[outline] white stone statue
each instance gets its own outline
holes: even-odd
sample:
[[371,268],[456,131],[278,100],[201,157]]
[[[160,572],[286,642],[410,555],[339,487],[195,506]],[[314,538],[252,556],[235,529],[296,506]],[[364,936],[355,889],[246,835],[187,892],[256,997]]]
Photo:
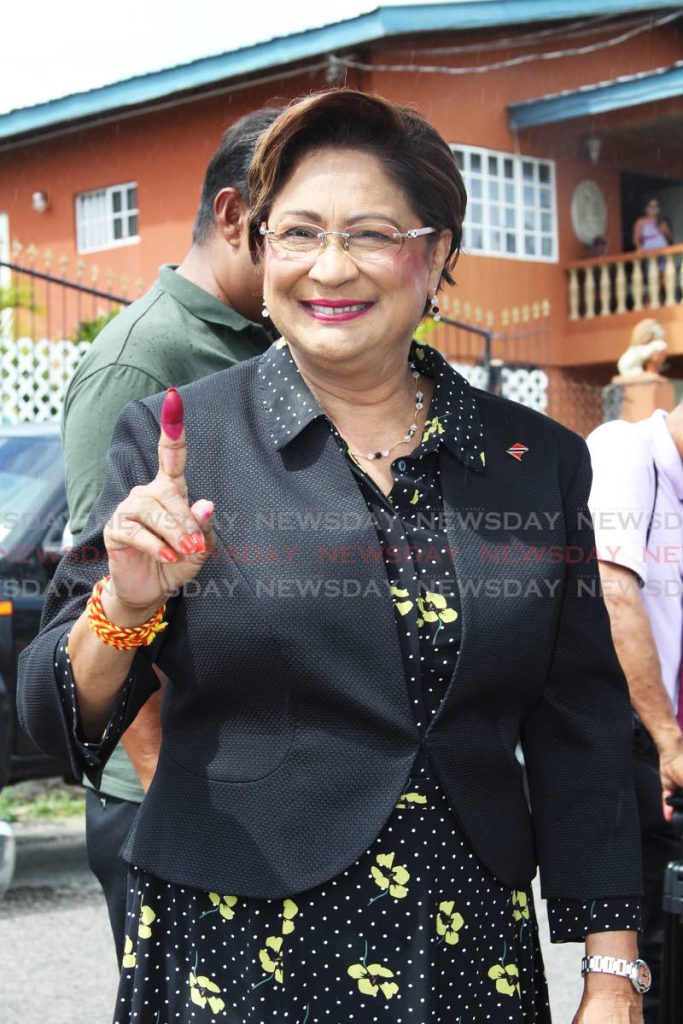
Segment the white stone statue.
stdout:
[[652,318],[646,318],[639,322],[633,330],[629,346],[616,363],[620,376],[633,377],[648,375],[659,375],[659,370],[665,359],[668,346],[666,341],[664,327]]

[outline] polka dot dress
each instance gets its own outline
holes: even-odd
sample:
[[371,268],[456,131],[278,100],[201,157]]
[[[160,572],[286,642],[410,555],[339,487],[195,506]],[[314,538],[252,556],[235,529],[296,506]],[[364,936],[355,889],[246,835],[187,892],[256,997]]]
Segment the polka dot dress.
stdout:
[[[133,868],[129,876],[128,928],[114,1024],[375,1024],[549,1024],[550,1014],[531,891],[506,889],[480,865],[463,836],[427,760],[418,761],[391,816],[371,848],[342,875],[318,887],[283,900],[262,900],[180,887]],[[414,347],[410,357],[435,378],[435,390],[420,444],[411,455],[391,461],[394,485],[387,499],[350,455],[339,435],[340,457],[348,458],[376,524],[389,579],[416,721],[422,731],[437,714],[457,662],[461,632],[461,611],[452,556],[439,518],[441,498],[437,451],[446,438],[470,466],[482,472],[484,461],[476,408],[460,385],[451,392],[425,350]],[[298,415],[304,407],[288,385],[305,388],[287,351],[275,346],[269,352],[275,438],[293,437],[306,425]],[[68,658],[62,648],[56,663],[66,708],[76,717]],[[586,905],[561,903],[565,937],[576,937]],[[304,419],[322,415],[309,391]]]

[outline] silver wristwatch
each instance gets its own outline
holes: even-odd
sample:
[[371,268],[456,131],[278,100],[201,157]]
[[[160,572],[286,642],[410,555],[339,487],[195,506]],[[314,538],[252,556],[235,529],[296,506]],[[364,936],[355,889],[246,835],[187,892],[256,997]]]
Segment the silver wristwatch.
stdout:
[[584,956],[581,962],[581,969],[582,977],[591,972],[615,975],[629,979],[638,993],[644,994],[649,991],[652,981],[651,971],[645,961],[638,959],[633,961],[601,955],[593,955],[591,956]]

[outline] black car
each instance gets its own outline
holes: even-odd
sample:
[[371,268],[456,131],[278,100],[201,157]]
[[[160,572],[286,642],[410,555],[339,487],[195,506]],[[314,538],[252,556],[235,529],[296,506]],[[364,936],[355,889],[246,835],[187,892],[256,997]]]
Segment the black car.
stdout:
[[51,580],[60,557],[70,542],[63,462],[58,423],[0,425],[0,787],[21,780],[69,773],[68,764],[48,758],[37,749],[18,723],[15,703],[18,656],[38,632],[45,591]]

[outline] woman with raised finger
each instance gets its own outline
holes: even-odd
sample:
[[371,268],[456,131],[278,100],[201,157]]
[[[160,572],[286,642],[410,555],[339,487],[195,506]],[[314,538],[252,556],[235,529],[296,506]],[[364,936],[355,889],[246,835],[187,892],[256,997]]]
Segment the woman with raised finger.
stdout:
[[[85,546],[102,550],[99,562],[80,562],[75,551],[59,568],[40,635],[22,657],[20,718],[39,744],[95,778],[122,731],[157,683],[153,662],[167,675],[160,765],[123,852],[131,867],[128,935],[115,1021],[160,1024],[230,1021],[243,1023],[544,1024],[551,1018],[530,885],[538,860],[555,940],[586,940],[589,963],[576,1024],[639,1024],[647,970],[637,959],[639,867],[629,751],[630,709],[600,593],[586,503],[591,475],[583,440],[542,415],[470,387],[435,350],[412,342],[415,327],[437,308],[459,251],[466,193],[448,145],[420,115],[374,96],[341,89],[308,97],[288,107],[265,135],[252,166],[254,256],[265,261],[264,303],[283,336],[264,356],[171,393],[126,407],[111,447],[107,482],[90,518]],[[525,750],[531,809],[515,752],[520,738]]]

